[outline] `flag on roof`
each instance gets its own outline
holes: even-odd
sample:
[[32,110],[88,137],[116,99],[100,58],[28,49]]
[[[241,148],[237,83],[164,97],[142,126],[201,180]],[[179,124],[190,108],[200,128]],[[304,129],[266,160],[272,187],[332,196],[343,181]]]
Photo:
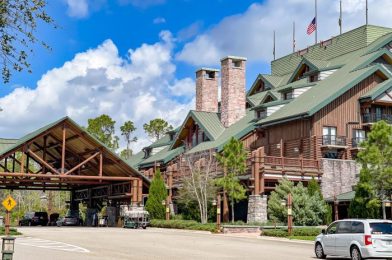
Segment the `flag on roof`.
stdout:
[[307,29],[307,34],[310,35],[316,30],[317,26],[316,21],[316,17],[314,17],[314,18],[309,25]]

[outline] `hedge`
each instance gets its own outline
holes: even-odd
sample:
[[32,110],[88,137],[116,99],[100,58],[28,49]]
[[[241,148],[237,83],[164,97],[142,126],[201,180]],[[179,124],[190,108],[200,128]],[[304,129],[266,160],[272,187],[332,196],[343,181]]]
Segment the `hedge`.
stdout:
[[[308,236],[309,237],[313,237],[318,235],[321,233],[321,229],[319,228],[310,227],[308,228],[294,228],[292,234],[292,236],[304,237]],[[262,231],[261,235],[264,236],[283,237],[289,237],[287,229],[266,229]]]
[[190,220],[171,220],[165,221],[167,220],[160,220],[155,219],[151,220],[150,225],[152,227],[165,228],[178,229],[197,230],[204,231],[217,232],[215,223],[212,223],[202,224],[196,221]]

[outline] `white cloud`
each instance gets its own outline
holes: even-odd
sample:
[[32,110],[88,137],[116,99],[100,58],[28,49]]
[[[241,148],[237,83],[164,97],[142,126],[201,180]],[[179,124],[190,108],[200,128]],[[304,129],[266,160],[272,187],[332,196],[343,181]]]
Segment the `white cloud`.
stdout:
[[166,23],[166,19],[163,17],[156,17],[153,21],[154,24],[161,24]]
[[[192,95],[190,90],[186,92],[195,83],[190,79],[176,79],[174,74],[176,68],[172,61],[173,38],[169,32],[162,32],[160,41],[152,45],[144,44],[135,50],[129,50],[126,58],[121,57],[116,46],[111,40],[107,40],[97,47],[78,54],[71,60],[64,63],[61,67],[50,70],[38,81],[35,89],[24,87],[19,87],[9,94],[0,99],[0,107],[4,109],[0,114],[0,119],[2,123],[0,127],[0,137],[19,137],[63,116],[68,115],[82,125],[86,125],[88,118],[96,117],[103,113],[110,115],[117,121],[117,128],[127,120],[134,121],[138,129],[136,133],[140,140],[132,146],[134,150],[138,150],[147,144],[148,140],[143,131],[142,124],[156,117],[163,117],[175,126],[179,125],[189,110],[193,108],[195,101],[183,102],[171,93],[172,88],[183,91],[184,95]],[[120,136],[118,128],[116,133]]]
[[[216,65],[221,57],[228,55],[239,55],[248,57],[250,61],[256,61],[269,62],[272,58],[273,30],[276,30],[276,39],[277,45],[276,52],[278,57],[289,54],[292,49],[292,22],[296,21],[297,48],[304,48],[314,43],[314,35],[306,36],[306,28],[314,16],[314,1],[304,0],[268,0],[264,3],[253,3],[244,13],[227,17],[204,33],[199,35],[192,41],[186,44],[177,55],[177,59],[196,65]],[[318,23],[319,27],[318,40],[325,40],[339,33],[338,21],[339,13],[339,1],[318,0]],[[346,31],[364,24],[365,20],[364,0],[343,0],[343,30]],[[384,26],[392,26],[392,21],[390,17],[390,11],[392,7],[392,0],[369,0],[369,23]]]
[[89,11],[89,7],[88,2],[87,0],[66,0],[66,3],[68,7],[68,9],[67,11],[69,16],[78,18],[82,18],[87,16]]

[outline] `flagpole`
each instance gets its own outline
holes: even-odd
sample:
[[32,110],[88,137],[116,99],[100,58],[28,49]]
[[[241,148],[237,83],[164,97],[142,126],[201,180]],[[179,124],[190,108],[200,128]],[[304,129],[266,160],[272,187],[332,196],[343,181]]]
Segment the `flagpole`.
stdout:
[[340,34],[342,34],[342,0],[340,0],[340,13],[339,20]]
[[366,0],[366,25],[368,25],[368,0]]
[[315,0],[315,20],[316,24],[315,33],[315,44],[317,44],[317,38],[318,26],[317,11],[317,0]]
[[295,52],[296,45],[295,38],[295,20],[293,23],[293,52]]
[[275,50],[276,52],[276,48],[275,44],[276,46],[275,37],[275,29],[273,32],[273,60],[275,60],[275,55],[276,57],[275,53],[276,55]]

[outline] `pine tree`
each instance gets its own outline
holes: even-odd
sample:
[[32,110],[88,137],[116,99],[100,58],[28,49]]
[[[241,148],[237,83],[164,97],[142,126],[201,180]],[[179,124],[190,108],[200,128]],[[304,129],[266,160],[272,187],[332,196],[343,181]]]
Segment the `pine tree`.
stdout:
[[246,190],[240,182],[238,176],[245,173],[246,169],[246,165],[247,153],[244,147],[242,142],[232,137],[228,143],[224,146],[222,154],[217,154],[216,156],[217,160],[226,172],[225,176],[216,180],[217,186],[222,188],[226,191],[231,203],[232,217],[232,222],[234,222],[234,204],[239,201],[245,198]]
[[319,183],[316,181],[314,177],[312,177],[312,178],[309,182],[307,188],[308,192],[310,196],[314,196],[315,194],[319,194],[322,198],[322,195]]
[[150,213],[150,217],[153,219],[164,219],[165,217],[165,205],[162,205],[162,201],[165,201],[167,196],[167,190],[163,179],[159,169],[157,169],[150,185],[148,198],[145,209]]

